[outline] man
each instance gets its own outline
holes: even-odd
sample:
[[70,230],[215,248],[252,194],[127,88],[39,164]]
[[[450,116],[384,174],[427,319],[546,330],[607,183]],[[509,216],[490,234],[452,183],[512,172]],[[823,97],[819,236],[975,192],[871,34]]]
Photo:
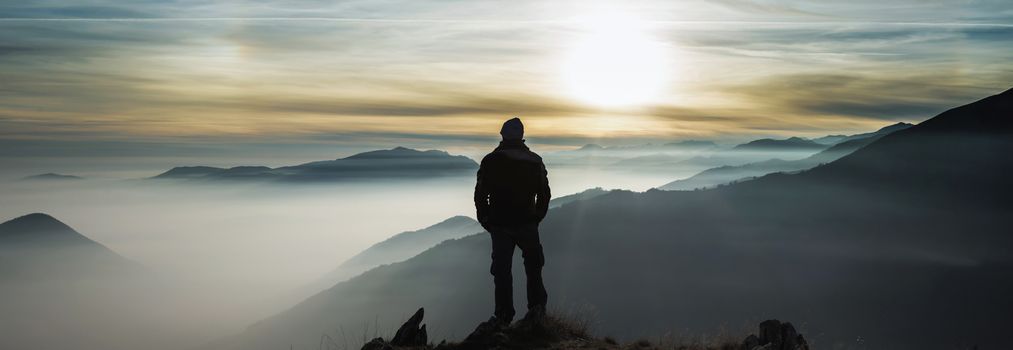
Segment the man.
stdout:
[[474,197],[479,222],[490,234],[492,241],[492,261],[491,272],[494,277],[495,289],[495,310],[492,323],[500,326],[509,325],[514,316],[511,266],[515,246],[521,248],[527,279],[528,312],[524,319],[536,319],[544,316],[547,296],[542,280],[541,271],[544,264],[544,257],[537,226],[546,216],[550,195],[546,170],[541,158],[525,146],[523,138],[523,125],[517,117],[504,122],[501,131],[502,141],[494,151],[483,158],[478,174]]

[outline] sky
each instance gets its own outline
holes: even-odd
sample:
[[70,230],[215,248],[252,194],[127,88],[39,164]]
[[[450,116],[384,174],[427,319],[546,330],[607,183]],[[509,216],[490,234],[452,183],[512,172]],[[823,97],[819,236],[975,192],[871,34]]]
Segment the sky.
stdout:
[[546,150],[577,146],[591,142],[610,145],[697,139],[737,142],[759,137],[818,136],[869,131],[898,121],[919,122],[949,108],[1009,89],[1013,74],[1013,5],[1008,0],[706,1],[286,1],[41,1],[0,3],[0,159],[14,167],[39,159],[78,158],[216,157],[240,162],[254,157],[278,159],[275,165],[346,155],[358,151],[400,145],[474,154],[494,146],[500,122],[519,115],[527,126],[528,141]]

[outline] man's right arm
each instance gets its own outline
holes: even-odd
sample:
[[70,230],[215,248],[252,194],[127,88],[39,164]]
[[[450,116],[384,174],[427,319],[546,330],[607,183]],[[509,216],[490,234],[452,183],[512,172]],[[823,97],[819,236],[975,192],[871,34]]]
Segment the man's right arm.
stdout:
[[474,195],[474,200],[477,218],[481,225],[485,227],[488,217],[489,205],[488,198],[489,194],[486,185],[485,175],[483,171],[487,162],[484,158],[477,173],[477,177]]

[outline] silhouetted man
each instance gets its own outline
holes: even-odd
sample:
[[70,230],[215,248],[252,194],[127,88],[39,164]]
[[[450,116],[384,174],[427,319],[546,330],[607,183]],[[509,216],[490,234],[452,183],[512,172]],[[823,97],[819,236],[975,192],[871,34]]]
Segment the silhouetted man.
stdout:
[[546,170],[541,158],[525,146],[523,138],[523,125],[517,117],[504,122],[501,131],[502,141],[494,151],[483,158],[478,174],[474,198],[479,222],[490,234],[492,241],[492,261],[491,272],[494,277],[495,289],[495,311],[492,321],[499,325],[508,325],[514,317],[512,278],[512,258],[515,246],[521,248],[527,279],[528,312],[525,319],[544,317],[547,295],[542,280],[541,271],[544,264],[544,257],[539,238],[538,225],[547,213],[550,194]]

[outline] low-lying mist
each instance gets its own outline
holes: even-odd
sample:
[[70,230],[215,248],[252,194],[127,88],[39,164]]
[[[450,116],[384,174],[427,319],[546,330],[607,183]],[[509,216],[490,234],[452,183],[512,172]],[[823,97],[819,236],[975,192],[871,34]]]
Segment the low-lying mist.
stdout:
[[[96,175],[73,181],[7,181],[0,183],[0,217],[4,221],[35,212],[48,214],[141,266],[143,277],[116,282],[109,280],[100,288],[75,287],[75,297],[61,296],[64,307],[115,303],[121,307],[104,307],[110,318],[99,325],[157,324],[159,335],[172,335],[171,346],[196,346],[240,330],[253,323],[285,309],[309,296],[305,287],[368,246],[399,232],[420,229],[455,215],[473,216],[473,176],[402,180],[358,180],[306,185],[231,181],[184,181],[120,178],[122,172],[106,176]],[[607,170],[591,167],[550,165],[550,181],[555,198],[594,187],[619,188],[641,191],[670,180],[670,176],[625,170]],[[118,301],[99,301],[76,294],[101,294],[106,290],[118,290]],[[122,342],[103,342],[100,346],[137,346],[137,337],[122,337]],[[19,299],[31,293],[31,284],[19,283]],[[60,282],[51,288],[65,288],[68,284]],[[66,324],[77,330],[88,325]],[[122,305],[144,305],[135,309]]]

